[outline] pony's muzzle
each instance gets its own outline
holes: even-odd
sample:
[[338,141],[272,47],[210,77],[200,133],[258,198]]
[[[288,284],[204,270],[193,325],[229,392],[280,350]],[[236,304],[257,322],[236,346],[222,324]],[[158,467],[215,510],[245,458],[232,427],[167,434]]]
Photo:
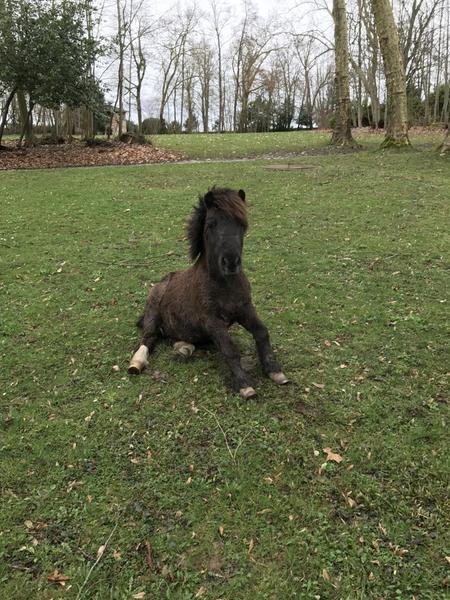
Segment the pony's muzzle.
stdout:
[[221,267],[224,275],[234,275],[239,273],[241,269],[241,257],[238,255],[224,255],[221,259]]

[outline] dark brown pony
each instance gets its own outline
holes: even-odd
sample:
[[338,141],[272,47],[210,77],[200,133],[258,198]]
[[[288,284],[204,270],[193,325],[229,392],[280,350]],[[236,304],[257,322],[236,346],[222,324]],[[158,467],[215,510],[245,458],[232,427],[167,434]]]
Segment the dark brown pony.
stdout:
[[248,225],[244,190],[213,189],[199,200],[187,225],[191,259],[195,262],[189,269],[170,273],[150,290],[144,313],[138,324],[144,329],[141,345],[132,358],[128,370],[129,374],[138,374],[148,365],[148,357],[159,337],[170,338],[174,343],[174,349],[181,357],[190,358],[196,346],[213,341],[223,355],[233,375],[233,385],[245,399],[256,394],[245,371],[242,367],[240,353],[227,331],[231,325],[237,322],[249,331],[254,337],[260,361],[265,374],[278,384],[284,384],[288,382],[274,356],[267,329],[258,316],[251,300],[250,284],[242,270],[241,261],[244,235]]

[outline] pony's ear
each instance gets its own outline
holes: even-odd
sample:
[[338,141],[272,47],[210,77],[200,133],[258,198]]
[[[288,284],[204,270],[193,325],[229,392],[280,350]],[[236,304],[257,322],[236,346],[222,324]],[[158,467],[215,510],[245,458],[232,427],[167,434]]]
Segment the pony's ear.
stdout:
[[214,195],[212,191],[208,191],[205,195],[204,198],[204,202],[207,208],[211,208],[213,206],[214,200]]
[[245,202],[246,196],[245,191],[241,189],[239,189],[238,192],[239,197]]

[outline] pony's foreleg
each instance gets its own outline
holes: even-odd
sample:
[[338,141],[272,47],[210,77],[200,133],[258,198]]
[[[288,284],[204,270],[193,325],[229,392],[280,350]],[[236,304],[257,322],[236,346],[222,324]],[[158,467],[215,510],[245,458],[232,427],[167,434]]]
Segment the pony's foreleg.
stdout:
[[282,371],[281,367],[274,355],[267,327],[263,323],[258,316],[253,305],[250,310],[239,319],[240,324],[251,333],[255,341],[258,354],[264,372],[276,383],[280,385],[288,383],[289,381]]
[[256,392],[250,383],[248,375],[243,369],[241,365],[241,358],[239,350],[233,342],[226,327],[221,324],[210,329],[210,336],[224,357],[227,364],[232,372],[234,379],[234,386],[238,389],[241,396],[246,399],[256,396]]

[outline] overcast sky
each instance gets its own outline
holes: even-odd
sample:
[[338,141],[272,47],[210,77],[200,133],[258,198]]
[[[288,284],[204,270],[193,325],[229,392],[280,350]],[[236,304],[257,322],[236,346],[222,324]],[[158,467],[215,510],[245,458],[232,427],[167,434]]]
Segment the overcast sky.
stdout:
[[[279,22],[282,30],[286,24],[286,30],[293,30],[298,33],[309,31],[313,28],[319,29],[326,38],[331,39],[333,34],[332,20],[326,10],[318,10],[317,5],[330,5],[332,0],[253,0],[249,3],[263,20]],[[181,12],[185,9],[194,5],[202,12],[210,13],[210,0],[170,1],[166,2],[150,0],[127,0],[127,6],[132,2],[135,7],[143,1],[143,12],[151,21],[162,15],[170,16]],[[153,58],[148,65],[148,73],[145,80],[142,93],[144,117],[156,115],[158,93],[157,89],[158,69],[157,61]],[[99,12],[102,17],[99,26],[99,31],[102,36],[110,38],[114,35],[116,27],[116,0],[96,0]],[[105,59],[97,70],[97,75],[102,75],[102,81],[111,89],[107,94],[107,100],[114,101],[117,76],[117,64]],[[235,24],[244,13],[244,0],[216,0],[218,7],[229,7],[232,18]],[[135,111],[132,109],[132,119],[135,119]],[[111,64],[110,69],[104,69]]]

